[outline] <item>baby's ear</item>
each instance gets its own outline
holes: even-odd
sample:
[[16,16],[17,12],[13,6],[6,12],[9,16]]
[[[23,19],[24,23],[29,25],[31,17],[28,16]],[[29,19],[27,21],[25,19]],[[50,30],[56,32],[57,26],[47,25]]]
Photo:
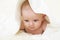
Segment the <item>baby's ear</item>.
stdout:
[[45,20],[49,25],[50,21],[49,18],[47,17],[49,16],[45,16]]
[[48,23],[44,20],[41,25],[42,30],[45,31],[46,28]]

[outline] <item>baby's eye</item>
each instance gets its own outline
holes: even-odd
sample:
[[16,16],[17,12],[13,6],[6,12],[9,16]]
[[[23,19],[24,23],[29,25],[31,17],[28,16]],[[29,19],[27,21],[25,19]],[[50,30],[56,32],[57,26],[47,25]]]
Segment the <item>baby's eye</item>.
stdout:
[[29,22],[29,20],[24,20],[25,22]]
[[39,20],[34,20],[34,22],[37,22]]

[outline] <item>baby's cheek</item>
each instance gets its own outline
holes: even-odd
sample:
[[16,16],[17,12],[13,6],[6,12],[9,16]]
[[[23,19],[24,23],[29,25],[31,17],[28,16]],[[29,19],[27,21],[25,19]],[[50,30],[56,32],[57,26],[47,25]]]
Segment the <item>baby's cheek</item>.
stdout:
[[41,24],[41,20],[40,22],[36,22],[35,25],[36,26],[40,26]]
[[24,23],[25,27],[28,27],[29,25],[29,23],[25,22]]

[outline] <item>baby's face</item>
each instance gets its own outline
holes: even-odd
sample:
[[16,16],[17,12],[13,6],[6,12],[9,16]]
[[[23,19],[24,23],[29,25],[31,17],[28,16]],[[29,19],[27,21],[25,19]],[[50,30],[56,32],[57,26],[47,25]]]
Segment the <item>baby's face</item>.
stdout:
[[42,15],[39,16],[39,15],[33,12],[33,11],[29,6],[28,4],[25,8],[22,8],[22,16],[23,20],[22,20],[24,24],[25,29],[32,30],[30,31],[36,30],[40,28],[43,17],[42,19]]

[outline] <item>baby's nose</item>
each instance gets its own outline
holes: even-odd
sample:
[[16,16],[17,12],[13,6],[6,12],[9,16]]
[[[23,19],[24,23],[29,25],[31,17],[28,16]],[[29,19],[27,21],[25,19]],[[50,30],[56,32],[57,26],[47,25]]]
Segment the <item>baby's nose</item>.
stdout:
[[31,25],[29,26],[33,26],[34,23],[32,22],[28,23]]

